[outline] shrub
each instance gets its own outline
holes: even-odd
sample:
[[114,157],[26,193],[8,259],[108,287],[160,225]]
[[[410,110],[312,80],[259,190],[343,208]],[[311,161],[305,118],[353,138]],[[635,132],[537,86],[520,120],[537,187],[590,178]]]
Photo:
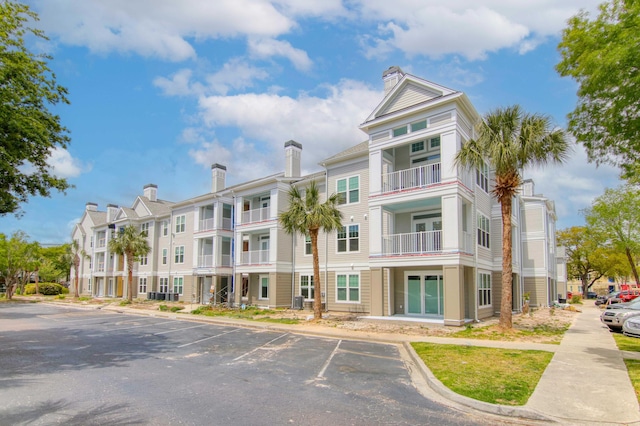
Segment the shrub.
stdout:
[[119,303],[120,306],[125,306],[130,304],[133,303],[128,300],[124,300]]
[[581,295],[573,295],[571,299],[570,303],[575,304],[580,304],[582,303],[582,299]]
[[59,294],[55,296],[56,299],[60,299],[61,300],[65,299],[66,296],[63,294]]
[[[68,289],[59,284],[50,282],[43,282],[38,284],[40,294],[47,295],[55,295],[64,294],[68,293]],[[25,295],[35,294],[35,285],[36,284],[32,283],[25,286]]]
[[169,309],[167,305],[162,304],[160,305],[159,306],[159,310],[162,311],[168,311]]
[[174,306],[170,308],[171,313],[172,312],[176,312],[184,309],[184,307],[182,306]]

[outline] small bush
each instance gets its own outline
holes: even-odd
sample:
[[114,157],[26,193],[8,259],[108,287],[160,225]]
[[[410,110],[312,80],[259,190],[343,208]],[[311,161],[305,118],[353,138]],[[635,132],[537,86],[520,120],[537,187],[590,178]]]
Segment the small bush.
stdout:
[[65,299],[66,296],[63,294],[59,294],[55,296],[56,299],[60,299],[61,300]]
[[162,311],[168,311],[169,309],[167,305],[162,304],[160,305],[159,306],[159,310]]
[[570,303],[575,304],[580,304],[582,303],[582,299],[581,295],[573,295],[571,299]]
[[[59,284],[50,282],[43,282],[38,284],[40,294],[45,295],[52,295],[67,294],[69,290]],[[35,285],[36,284],[32,283],[25,286],[25,295],[35,294]]]
[[125,306],[130,304],[133,303],[128,300],[124,300],[119,303],[120,306]]
[[91,297],[83,296],[82,296],[77,299],[80,301],[88,301],[92,299]]
[[174,306],[170,308],[171,313],[172,312],[176,312],[184,309],[184,307],[182,306]]

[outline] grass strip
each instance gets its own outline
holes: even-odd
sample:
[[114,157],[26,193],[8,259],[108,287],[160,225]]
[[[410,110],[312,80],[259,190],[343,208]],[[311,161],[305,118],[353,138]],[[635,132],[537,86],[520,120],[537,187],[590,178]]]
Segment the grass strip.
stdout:
[[520,329],[514,328],[510,330],[505,330],[495,325],[487,326],[471,326],[454,333],[447,337],[488,340],[505,341],[512,341],[519,340],[530,337],[546,337],[545,343],[552,344],[559,344],[570,325],[553,325],[541,324],[528,329]]
[[480,347],[464,345],[445,345],[417,342],[413,342],[412,346],[425,364],[442,383],[456,393],[484,402],[513,406],[524,405],[532,394],[549,362],[553,358],[553,353],[544,351],[503,349]]
[[612,333],[612,337],[613,336],[619,350],[627,351],[640,352],[640,339],[638,338],[626,336],[620,333]]

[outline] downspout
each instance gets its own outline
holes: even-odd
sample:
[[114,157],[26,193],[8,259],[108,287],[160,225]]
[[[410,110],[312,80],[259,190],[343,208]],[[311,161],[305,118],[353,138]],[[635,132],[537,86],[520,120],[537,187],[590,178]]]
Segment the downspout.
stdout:
[[[232,273],[231,281],[232,289],[232,301],[230,305],[233,308],[235,304],[237,287],[236,284],[236,260],[235,256],[236,244],[236,216],[235,218],[236,210],[235,212],[236,204],[236,198],[235,193],[231,190],[232,198],[232,233],[233,235],[231,251]],[[241,290],[242,293],[242,287]]]
[[[293,231],[292,236],[292,259],[291,274],[292,272],[291,279],[291,309],[295,308],[294,307],[295,289],[295,261],[296,237],[296,233],[297,232]],[[290,188],[293,184],[292,181],[291,183],[290,181]]]
[[[478,309],[479,302],[478,297],[478,253],[477,242],[473,245],[474,237],[472,243],[474,251],[474,264],[475,264],[473,281],[474,283],[474,320],[477,324],[479,322]],[[477,190],[476,186],[473,182],[473,177],[472,175],[473,196],[474,202],[472,218],[476,219],[474,222],[473,219],[471,224],[468,224],[468,228],[474,229],[473,236],[477,238],[477,232],[474,230],[477,225]],[[492,310],[493,308],[493,298],[492,300]]]
[[[329,233],[325,232],[325,275],[324,279],[325,307],[325,312],[328,312],[328,253],[328,234]],[[326,163],[322,163],[322,165],[325,169],[325,190],[327,198],[329,197],[328,176],[328,172],[326,167]]]

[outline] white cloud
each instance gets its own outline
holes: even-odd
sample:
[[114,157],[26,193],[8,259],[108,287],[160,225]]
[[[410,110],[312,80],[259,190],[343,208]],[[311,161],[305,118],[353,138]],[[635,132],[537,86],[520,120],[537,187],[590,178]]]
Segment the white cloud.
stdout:
[[312,66],[312,62],[305,51],[292,47],[289,42],[262,38],[260,39],[253,39],[249,40],[249,49],[252,56],[259,58],[268,58],[276,56],[281,56],[290,60],[296,69],[303,71],[309,70]]
[[[343,79],[337,86],[323,87],[327,97],[310,96],[303,92],[296,98],[274,94],[243,94],[232,96],[218,96],[202,97],[199,102],[203,124],[210,128],[234,127],[239,129],[241,140],[254,140],[264,142],[260,146],[249,149],[245,141],[237,147],[224,146],[218,142],[202,144],[190,154],[201,164],[207,164],[215,158],[223,158],[232,161],[238,149],[242,149],[241,162],[243,180],[284,170],[283,146],[285,141],[292,139],[303,144],[302,165],[305,172],[317,170],[320,161],[366,139],[366,135],[357,128],[381,99],[383,93],[372,90],[361,83]],[[238,173],[229,168],[229,174]],[[233,149],[233,155],[228,153]]]
[[608,165],[601,165],[597,167],[593,164],[588,162],[586,153],[582,145],[576,145],[572,157],[564,164],[526,170],[523,177],[534,179],[535,192],[541,194],[555,202],[558,219],[558,229],[583,222],[580,218],[580,211],[590,206],[594,199],[603,194],[605,189],[618,186],[620,182],[619,177],[619,169]]
[[62,148],[56,148],[50,151],[51,153],[47,161],[47,163],[52,169],[55,175],[62,178],[78,177],[81,173],[92,170],[90,165],[83,165],[80,160],[73,158],[67,150]]

